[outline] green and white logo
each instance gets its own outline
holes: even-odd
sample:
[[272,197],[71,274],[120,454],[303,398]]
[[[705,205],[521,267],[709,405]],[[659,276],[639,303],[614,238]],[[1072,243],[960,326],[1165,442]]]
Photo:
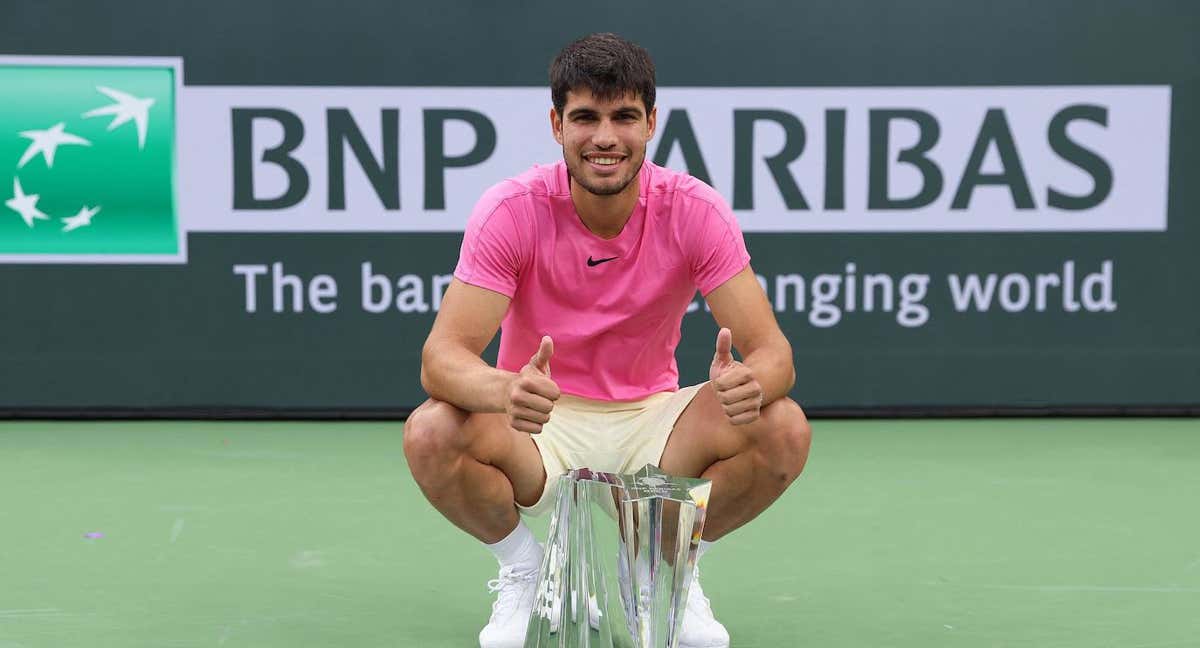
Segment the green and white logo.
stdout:
[[181,262],[185,260],[175,196],[175,109],[179,67],[170,63],[148,64],[125,60],[90,63],[85,59],[76,64],[24,59],[0,59],[0,242],[0,262]]

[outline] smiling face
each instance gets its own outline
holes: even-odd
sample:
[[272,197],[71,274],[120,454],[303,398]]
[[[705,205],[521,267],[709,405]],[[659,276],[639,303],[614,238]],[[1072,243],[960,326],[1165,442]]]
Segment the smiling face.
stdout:
[[551,108],[551,123],[556,141],[562,146],[564,159],[572,180],[585,190],[597,196],[607,196],[619,194],[626,190],[637,175],[644,161],[647,144],[655,132],[656,109],[651,109],[648,115],[640,97],[630,94],[612,100],[598,100],[589,89],[570,90],[561,113]]

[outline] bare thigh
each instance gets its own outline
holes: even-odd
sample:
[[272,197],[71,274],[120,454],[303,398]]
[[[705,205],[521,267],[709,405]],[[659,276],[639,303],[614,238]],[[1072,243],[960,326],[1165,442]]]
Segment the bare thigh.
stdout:
[[665,471],[681,475],[698,476],[715,463],[754,449],[767,464],[783,463],[789,466],[798,462],[801,467],[804,460],[797,453],[807,456],[808,423],[801,409],[794,401],[787,398],[780,399],[764,407],[758,420],[744,425],[734,425],[728,421],[711,384],[705,384],[677,420],[669,438],[660,463]]

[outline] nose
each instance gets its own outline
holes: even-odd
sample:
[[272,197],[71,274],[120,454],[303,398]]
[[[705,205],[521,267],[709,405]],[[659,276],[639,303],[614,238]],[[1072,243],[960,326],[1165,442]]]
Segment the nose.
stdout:
[[618,141],[614,127],[610,120],[602,119],[593,134],[592,139],[593,145],[601,149],[605,149],[613,147],[617,145]]

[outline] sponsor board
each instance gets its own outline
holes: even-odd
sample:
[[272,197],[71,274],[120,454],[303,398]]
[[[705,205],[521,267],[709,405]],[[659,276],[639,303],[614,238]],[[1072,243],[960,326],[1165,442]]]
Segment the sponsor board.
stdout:
[[[1077,86],[1073,87],[872,88],[662,88],[659,95],[657,131],[646,157],[708,181],[728,199],[746,232],[1165,231],[1170,89],[1162,86]],[[188,226],[191,231],[461,231],[476,199],[488,186],[538,163],[562,158],[550,134],[548,90],[537,88],[205,88],[188,89],[185,173],[210,189],[188,198]]]
[[0,57],[0,170],[0,195],[4,203],[0,216],[0,261],[83,263],[108,262],[186,262],[186,240],[176,203],[176,104],[183,68],[179,59]]
[[[488,186],[537,162],[553,162],[562,156],[549,133],[549,93],[545,88],[323,87],[184,87],[180,59],[81,57],[0,57],[0,166],[10,169],[11,180],[0,175],[0,262],[185,262],[187,232],[460,232],[476,199]],[[1167,86],[1030,86],[1026,87],[840,88],[661,88],[657,129],[646,157],[706,180],[729,199],[745,232],[859,232],[1166,231],[1171,89]]]

